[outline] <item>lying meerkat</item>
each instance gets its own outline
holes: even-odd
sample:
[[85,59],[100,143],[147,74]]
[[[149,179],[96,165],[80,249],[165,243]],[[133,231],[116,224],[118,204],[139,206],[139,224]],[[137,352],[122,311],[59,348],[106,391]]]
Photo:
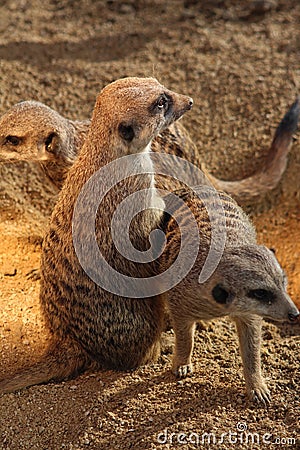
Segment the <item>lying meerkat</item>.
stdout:
[[[42,361],[0,382],[0,392],[8,392],[51,380],[60,380],[76,375],[93,362],[104,368],[127,370],[154,360],[158,356],[160,336],[163,326],[165,305],[163,295],[157,295],[150,298],[125,298],[111,293],[101,287],[90,278],[83,269],[73,248],[74,226],[73,216],[78,199],[85,185],[100,169],[124,155],[136,154],[140,155],[136,163],[153,172],[150,152],[150,141],[162,130],[170,125],[192,107],[192,99],[168,90],[152,78],[127,78],[116,81],[104,88],[97,98],[88,135],[78,158],[70,170],[52,215],[49,228],[44,240],[42,254],[40,303],[45,322],[51,333],[51,343]],[[144,200],[142,216],[137,218],[131,233],[132,244],[141,249],[148,241],[149,232],[160,223],[163,213],[163,201],[156,191],[153,173],[145,173],[133,178],[128,176],[106,195],[101,204],[101,210],[96,214],[95,227],[96,240],[107,262],[119,272],[131,277],[140,276],[140,267],[133,262],[123,258],[113,245],[110,229],[111,219],[117,205],[132,192],[151,187]],[[93,201],[98,198],[97,184],[93,184],[83,210],[78,211],[81,215],[80,232],[80,246],[89,248],[91,237],[86,228],[86,219]],[[123,159],[122,164],[125,173],[134,174],[132,166]],[[152,275],[151,264],[145,267],[145,274]]]
[[[300,313],[286,292],[287,279],[273,252],[264,246],[257,244],[255,229],[247,216],[231,197],[219,191],[206,187],[196,190],[201,199],[192,191],[180,190],[176,194],[184,200],[195,219],[198,226],[200,247],[194,265],[186,277],[167,294],[167,302],[175,334],[175,346],[172,369],[177,377],[186,377],[193,370],[191,361],[194,342],[195,325],[197,321],[229,316],[235,321],[238,334],[248,396],[263,402],[268,402],[270,398],[269,391],[261,375],[260,347],[262,317],[282,321],[286,320],[295,321]],[[166,248],[160,260],[161,266],[164,270],[174,262],[180,250],[181,240],[180,233],[190,234],[191,223],[186,210],[181,205],[177,212],[177,221],[168,215],[164,226],[167,238]],[[199,284],[199,275],[209,254],[213,233],[223,233],[225,247],[217,267],[207,281]],[[209,209],[214,211],[212,217],[208,214]],[[217,246],[220,240],[217,235]],[[191,258],[188,253],[185,258]],[[192,246],[198,244],[191,242]]]
[[[38,161],[48,177],[57,188],[61,188],[68,171],[76,159],[88,132],[90,120],[76,121],[68,120],[44,104],[34,101],[25,101],[15,105],[0,118],[0,160],[7,161]],[[213,186],[228,193],[240,204],[246,204],[252,202],[277,186],[286,168],[288,154],[292,140],[293,134],[296,131],[300,113],[299,98],[297,98],[278,126],[266,160],[262,167],[253,175],[239,181],[226,181],[220,180],[209,173],[201,163],[199,152],[190,138],[186,129],[179,123],[172,124],[152,140],[151,151],[169,153],[186,159],[197,166],[202,167],[207,177]],[[161,178],[156,181],[162,187],[180,188],[170,180],[163,180]],[[191,174],[191,185],[193,185],[193,174]]]

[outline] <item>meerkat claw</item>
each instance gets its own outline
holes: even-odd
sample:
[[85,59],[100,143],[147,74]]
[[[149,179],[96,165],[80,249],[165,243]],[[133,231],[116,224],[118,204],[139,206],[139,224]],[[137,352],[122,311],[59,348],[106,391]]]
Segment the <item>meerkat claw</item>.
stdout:
[[263,403],[265,406],[269,404],[271,400],[271,398],[269,390],[266,388],[258,388],[251,391],[250,396],[251,400],[258,403]]
[[179,378],[185,378],[193,373],[193,368],[191,364],[187,364],[189,365],[183,365],[179,366],[174,370],[174,374]]

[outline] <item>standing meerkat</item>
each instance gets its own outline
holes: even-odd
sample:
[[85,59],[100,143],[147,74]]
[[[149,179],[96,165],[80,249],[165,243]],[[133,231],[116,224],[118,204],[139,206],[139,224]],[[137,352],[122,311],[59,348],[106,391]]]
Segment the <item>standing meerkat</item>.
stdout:
[[[186,203],[198,226],[200,247],[193,266],[189,273],[180,283],[167,293],[167,303],[175,334],[175,348],[173,357],[172,370],[177,377],[186,377],[193,370],[191,361],[194,342],[195,325],[197,321],[229,316],[236,322],[247,390],[249,397],[267,403],[270,398],[269,391],[261,374],[260,348],[262,317],[280,321],[288,320],[292,322],[298,318],[299,312],[287,293],[287,279],[273,252],[264,246],[257,244],[255,229],[247,216],[231,197],[226,194],[210,188],[197,189],[200,198],[192,191],[180,190],[176,193]],[[180,252],[181,234],[189,235],[191,223],[186,209],[181,206],[177,212],[177,219],[167,217],[164,228],[167,238],[166,248],[160,260],[161,266],[164,270],[174,262]],[[220,238],[223,234],[225,246],[216,269],[205,282],[199,283],[199,276],[208,257],[211,245],[220,245]],[[217,241],[213,243],[212,236],[217,231]],[[209,215],[208,211],[213,211],[213,216]],[[192,241],[191,246],[198,244]],[[185,256],[190,259],[190,253]]]
[[[80,154],[69,173],[51,217],[49,229],[44,239],[42,255],[40,303],[45,322],[51,333],[51,343],[42,361],[30,368],[0,382],[0,392],[8,392],[51,380],[61,380],[75,375],[93,362],[104,368],[127,370],[154,360],[159,355],[159,342],[164,320],[164,300],[162,295],[146,298],[124,298],[104,290],[87,275],[80,264],[73,245],[72,222],[76,202],[87,181],[100,169],[123,155],[138,154],[143,167],[152,172],[153,168],[149,150],[151,141],[158,133],[180,117],[192,107],[192,99],[168,90],[152,78],[127,78],[116,81],[104,88],[97,98],[88,135]],[[118,204],[131,193],[144,189],[149,190],[144,199],[142,216],[135,220],[135,225],[131,231],[132,244],[141,249],[148,243],[148,233],[161,222],[163,202],[156,192],[153,172],[131,177],[123,180],[106,195],[96,216],[95,225],[96,240],[107,262],[118,271],[128,276],[140,276],[140,267],[122,257],[113,245],[110,227],[111,218]],[[94,184],[85,206],[85,210],[81,212],[81,243],[83,247],[91,238],[85,228],[85,220],[92,203],[99,194]],[[132,167],[122,159],[123,173],[134,173]],[[152,275],[151,265],[144,274]]]
[[[74,121],[66,119],[44,104],[33,101],[25,101],[15,105],[0,118],[0,160],[7,161],[39,161],[48,178],[60,190],[68,171],[76,159],[88,132],[90,121]],[[208,172],[203,165],[196,147],[185,128],[179,123],[172,124],[152,140],[151,150],[155,152],[166,152],[186,159],[198,167],[202,167],[208,179],[217,189],[225,191],[230,195],[240,204],[246,204],[254,201],[277,186],[286,168],[287,158],[292,141],[293,135],[297,128],[300,111],[299,96],[279,124],[272,142],[265,162],[261,168],[251,176],[238,181],[226,181],[220,180]],[[180,187],[174,181],[158,177],[157,182],[160,187],[175,189]],[[193,185],[193,174],[191,174],[191,185]]]

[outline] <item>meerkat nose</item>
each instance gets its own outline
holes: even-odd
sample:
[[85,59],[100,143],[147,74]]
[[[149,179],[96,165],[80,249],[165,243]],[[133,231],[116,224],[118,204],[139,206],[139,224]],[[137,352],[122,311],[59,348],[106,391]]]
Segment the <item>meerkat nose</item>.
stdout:
[[299,311],[295,314],[293,313],[289,313],[288,316],[289,320],[292,322],[296,321],[298,318],[300,314]]
[[189,104],[190,110],[192,108],[193,104],[193,99],[191,98],[189,98]]

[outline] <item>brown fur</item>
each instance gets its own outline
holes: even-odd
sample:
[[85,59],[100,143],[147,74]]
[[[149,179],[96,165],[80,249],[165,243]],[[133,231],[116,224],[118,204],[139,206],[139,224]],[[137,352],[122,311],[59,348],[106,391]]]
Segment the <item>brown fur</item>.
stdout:
[[15,105],[6,113],[0,118],[0,155],[2,160],[7,161],[39,161],[43,169],[48,177],[55,186],[60,189],[67,175],[68,171],[76,159],[79,151],[82,146],[87,134],[90,124],[90,120],[82,121],[72,121],[65,118],[55,111],[42,103],[34,101],[25,101]]
[[[69,169],[74,162],[81,148],[89,129],[90,121],[72,121],[63,117],[53,110],[42,103],[31,101],[27,101],[15,105],[5,114],[0,118],[0,157],[4,160],[15,161],[20,160],[39,161],[50,180],[60,189]],[[215,187],[228,193],[240,204],[246,204],[255,201],[260,197],[277,186],[286,168],[288,154],[293,134],[296,130],[300,111],[298,98],[284,117],[277,129],[265,163],[258,171],[248,178],[238,181],[226,181],[220,180],[208,172],[203,165],[198,151],[184,127],[179,123],[172,124],[168,129],[164,130],[152,141],[151,150],[155,152],[164,152],[179,156],[202,168],[210,181]],[[170,189],[177,189],[181,186],[173,180],[157,177],[158,186]],[[11,145],[7,139],[10,135],[19,138],[19,145]],[[190,185],[198,184],[199,180],[191,172],[190,177]]]
[[[34,101],[25,101],[15,105],[0,118],[0,160],[10,162],[22,161],[39,162],[46,175],[57,188],[61,189],[69,170],[75,161],[87,136],[91,122],[90,120],[80,121],[74,121],[67,119],[52,109],[42,103]],[[195,161],[197,151],[185,128],[179,123],[173,123],[154,138],[151,144],[151,150],[157,152],[163,151],[172,154]],[[19,143],[13,145],[10,141],[11,136],[17,138]]]
[[[198,223],[200,248],[194,265],[186,277],[167,294],[167,302],[174,328],[176,341],[173,363],[173,372],[181,378],[192,372],[191,358],[194,342],[195,325],[197,321],[229,316],[236,322],[238,332],[247,390],[250,397],[263,401],[269,401],[269,392],[261,375],[260,352],[261,330],[261,317],[277,320],[296,320],[299,312],[286,292],[286,277],[272,251],[263,246],[257,244],[255,231],[247,216],[229,196],[224,193],[205,187],[196,191],[201,195],[201,200],[193,193],[183,190],[176,192],[185,202]],[[161,260],[161,265],[164,270],[175,261],[180,250],[180,232],[189,232],[190,224],[187,212],[181,207],[178,211],[178,225],[174,218],[167,220],[164,228],[167,234],[167,244]],[[212,235],[214,231],[226,233],[226,245],[218,266],[208,280],[203,283],[198,282],[199,275],[207,257],[212,240]],[[208,216],[207,205],[214,210],[213,218]],[[221,222],[225,215],[225,224]],[[255,299],[254,295],[262,295]],[[167,205],[169,199],[165,199]],[[186,258],[191,257],[187,253]],[[219,206],[216,197],[220,202]]]
[[[191,98],[167,90],[154,79],[127,78],[114,82],[102,90],[97,99],[88,135],[78,159],[70,170],[51,219],[49,229],[44,240],[42,256],[40,301],[44,318],[52,336],[50,348],[40,363],[0,383],[0,392],[10,392],[34,384],[73,376],[93,361],[103,367],[123,370],[130,369],[154,360],[159,354],[159,340],[163,324],[164,310],[164,296],[140,299],[119,297],[106,291],[92,281],[82,268],[75,253],[72,232],[72,217],[76,200],[84,185],[96,171],[122,155],[145,152],[154,136],[191,108]],[[122,199],[138,189],[148,188],[154,184],[153,174],[147,174],[124,180],[107,194],[101,206],[101,212],[97,214],[95,227],[97,241],[107,262],[119,271],[132,276],[141,276],[140,267],[122,257],[113,246],[109,228],[112,215],[117,205]],[[143,249],[148,242],[148,233],[159,224],[163,211],[148,209],[141,215],[132,231],[132,244]],[[134,136],[129,142],[120,132],[120,124],[133,128]],[[146,198],[144,207],[161,205],[162,199],[154,195]],[[88,202],[83,217],[81,235],[83,246],[90,240],[85,231],[85,215],[89,208]],[[158,108],[157,102],[163,95],[172,99],[162,108]],[[151,275],[153,271],[150,264],[144,274]],[[151,169],[151,159],[148,153],[148,164]]]

